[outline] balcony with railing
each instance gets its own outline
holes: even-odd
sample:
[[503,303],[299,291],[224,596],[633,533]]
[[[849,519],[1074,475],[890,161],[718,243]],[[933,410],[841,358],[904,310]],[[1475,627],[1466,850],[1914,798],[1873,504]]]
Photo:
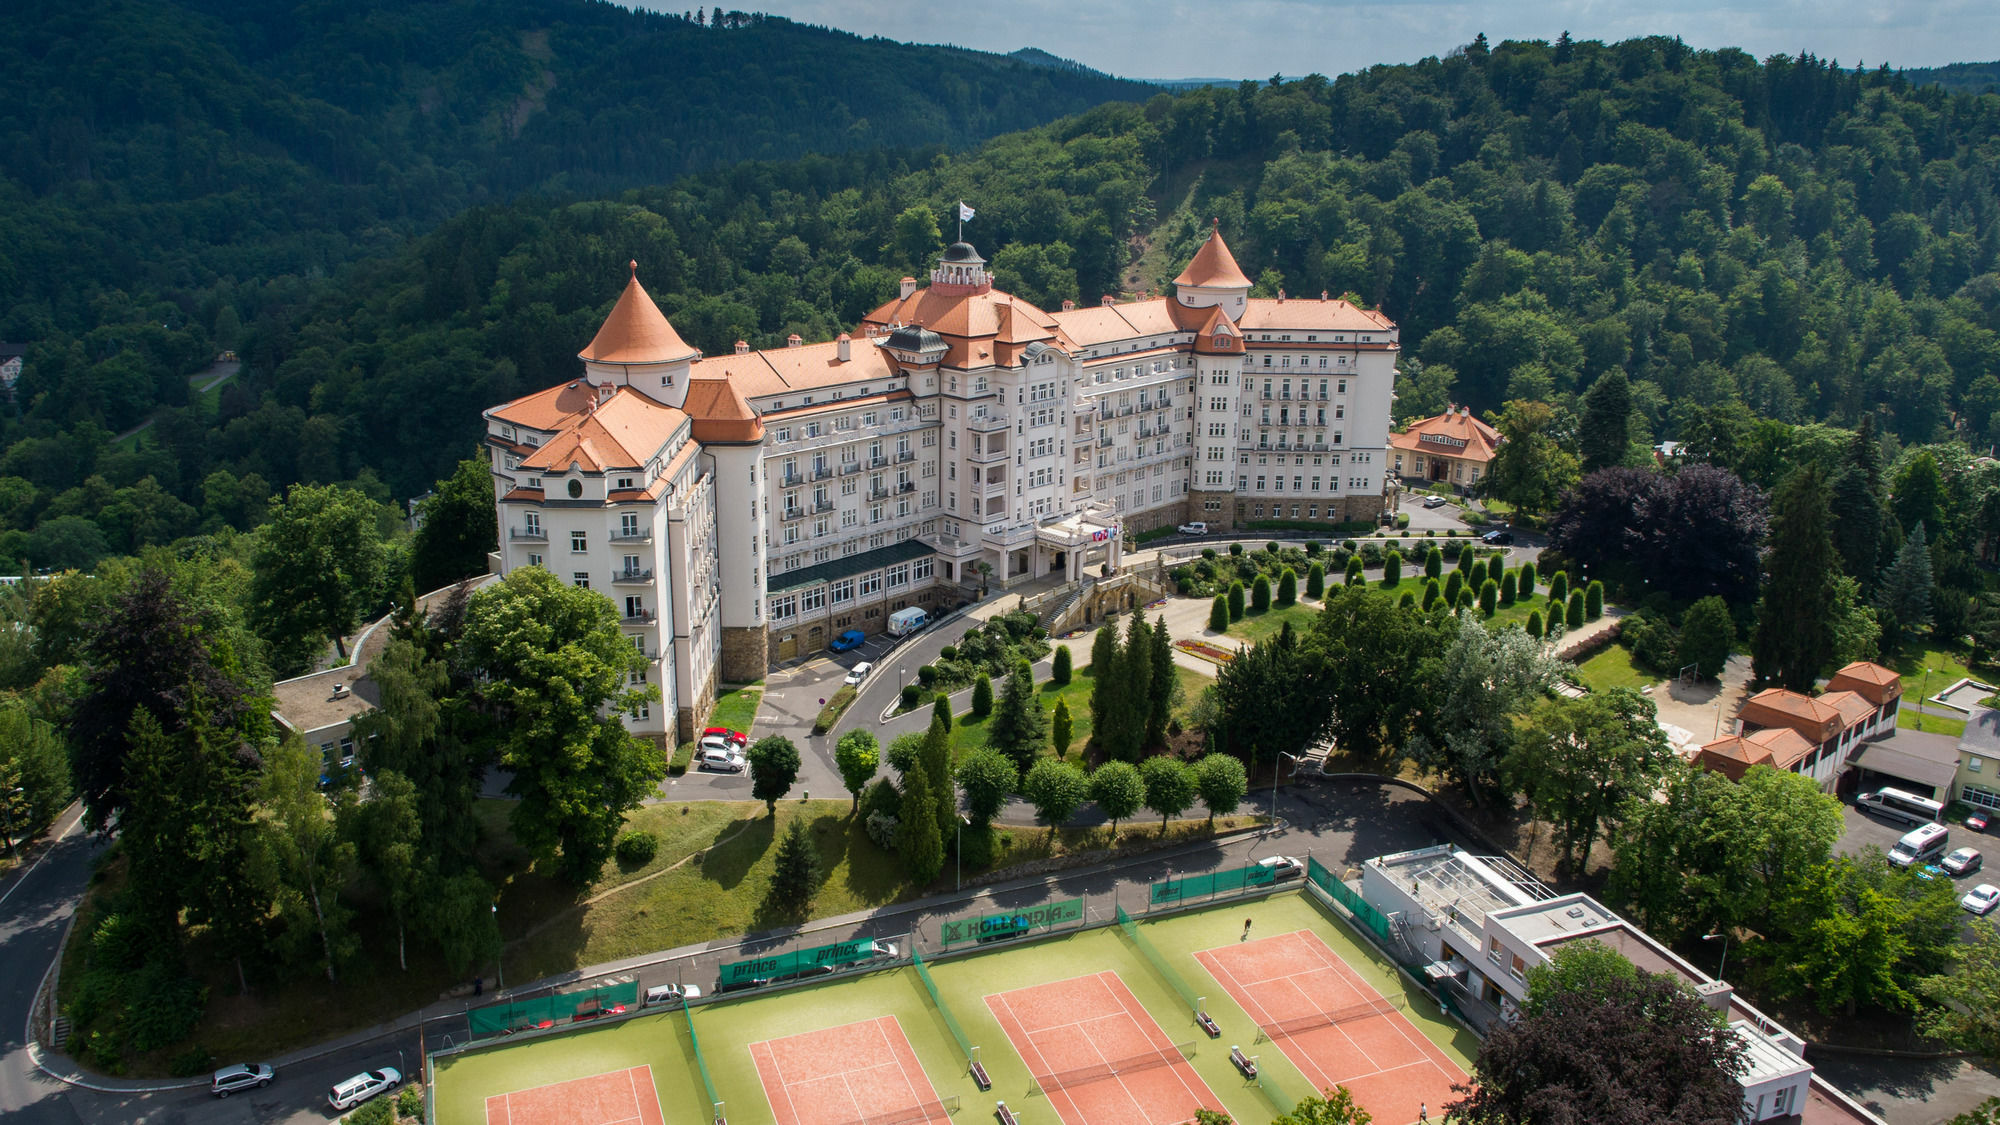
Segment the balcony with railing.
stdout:
[[873,488],[868,492],[867,496],[870,501],[879,501],[888,499],[892,492],[885,486],[878,486]]
[[781,521],[788,522],[802,518],[806,513],[806,509],[802,507],[790,507],[782,510],[780,514]]
[[805,481],[805,477],[799,474],[788,472],[781,477],[781,487],[790,488],[801,486]]
[[912,493],[916,491],[917,486],[915,482],[903,482],[899,484],[898,492],[904,494]]
[[822,464],[814,466],[810,473],[811,480],[817,481],[829,479],[835,475],[832,466]]
[[547,542],[548,538],[546,529],[535,525],[535,527],[509,528],[509,539],[514,541],[535,542]]
[[648,569],[635,569],[617,570],[612,573],[611,582],[615,585],[644,585],[651,584],[654,576],[654,570]]
[[983,448],[975,447],[967,455],[967,459],[976,464],[985,464],[1003,461],[1009,456],[1009,450],[1004,446],[988,446]]
[[916,458],[916,452],[913,450],[899,450],[896,456],[897,463],[906,463],[913,462]]
[[888,457],[878,455],[870,458],[868,464],[871,469],[878,469],[886,467],[890,463]]
[[832,512],[835,507],[835,503],[830,499],[824,500],[817,500],[812,503],[811,510],[816,514],[824,514]]
[[965,427],[969,431],[981,433],[989,433],[1007,429],[1010,425],[1008,419],[1002,416],[988,415],[976,415],[966,420]]
[[641,610],[634,614],[627,614],[621,618],[621,625],[628,626],[641,626],[653,624],[657,619],[657,613],[652,610]]
[[637,528],[628,530],[621,530],[610,535],[609,540],[613,544],[634,543],[651,543],[653,536],[652,531],[648,528]]

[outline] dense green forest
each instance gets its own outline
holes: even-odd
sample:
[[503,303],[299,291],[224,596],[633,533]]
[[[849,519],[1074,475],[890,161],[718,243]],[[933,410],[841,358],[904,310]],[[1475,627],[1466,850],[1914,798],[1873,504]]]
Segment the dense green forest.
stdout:
[[[1105,102],[1147,96],[1148,86],[986,54],[867,38],[744,12],[650,15],[591,0],[525,0],[266,4],[232,0],[90,0],[70,5],[6,5],[0,19],[0,133],[9,156],[0,171],[0,338],[27,346],[26,371],[0,433],[0,522],[16,532],[0,553],[46,566],[89,565],[98,556],[225,525],[251,527],[264,498],[293,479],[330,479],[332,461],[184,452],[217,439],[234,423],[304,433],[305,418],[259,413],[270,385],[236,382],[202,397],[186,381],[223,350],[281,335],[333,275],[352,262],[402,253],[410,238],[467,209],[523,196],[562,201],[668,181],[700,169],[828,151],[955,148]],[[143,453],[109,440],[164,409]],[[62,518],[78,519],[32,542],[24,533]],[[218,465],[242,476],[208,479]],[[254,442],[285,444],[271,431]]]
[[1909,68],[1901,72],[1912,85],[1938,85],[1955,92],[1982,93],[1993,92],[2000,88],[2000,61],[1977,63],[1957,63],[1934,68]]
[[[1513,399],[1544,399],[1572,418],[1579,392],[1607,370],[1626,372],[1642,438],[1677,438],[1718,409],[1737,418],[1851,426],[1866,412],[1898,443],[2000,440],[2000,287],[1994,182],[2000,97],[1913,86],[1887,70],[1858,75],[1814,58],[1695,51],[1676,40],[1487,44],[1481,39],[1447,57],[1344,76],[1204,89],[1105,106],[956,155],[876,151],[734,166],[592,202],[542,196],[476,207],[391,254],[344,268],[324,285],[279,278],[257,288],[254,316],[240,288],[188,310],[181,334],[226,322],[248,369],[213,405],[169,412],[140,451],[105,448],[125,397],[95,389],[139,346],[172,351],[176,329],[149,328],[39,361],[0,467],[0,548],[49,566],[101,548],[75,521],[47,535],[51,518],[91,519],[150,476],[176,518],[100,527],[105,551],[255,517],[257,495],[294,481],[364,480],[384,495],[422,492],[476,440],[478,408],[570,375],[629,258],[689,340],[704,349],[827,335],[848,324],[936,251],[952,200],[979,206],[969,234],[993,260],[1002,284],[1041,303],[1167,285],[1213,215],[1265,292],[1349,292],[1404,325],[1403,414],[1461,401],[1485,412]],[[767,25],[718,32],[671,21],[658,34],[720,38],[805,31]]]

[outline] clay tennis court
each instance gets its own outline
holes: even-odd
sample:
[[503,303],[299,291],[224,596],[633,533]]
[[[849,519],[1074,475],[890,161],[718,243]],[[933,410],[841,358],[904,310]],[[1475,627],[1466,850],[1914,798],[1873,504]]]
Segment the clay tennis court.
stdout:
[[1466,1073],[1415,1027],[1396,1005],[1367,983],[1315,933],[1303,929],[1273,937],[1209,949],[1194,955],[1319,1091],[1343,1085],[1380,1125],[1400,1125],[1417,1120],[1420,1103],[1428,1106],[1434,1117],[1453,1098],[1452,1083],[1465,1081]]
[[642,1065],[618,1071],[491,1096],[485,1099],[487,1125],[664,1125],[664,1119],[654,1086],[650,1066]]
[[1114,972],[1106,972],[985,996],[984,1001],[1065,1125],[1170,1125],[1191,1120],[1198,1108],[1218,1108],[1221,1103],[1185,1059],[1183,1047],[1175,1045]]
[[778,1125],[917,1125],[927,1122],[948,1123],[950,1115],[920,1065],[896,1017],[883,1017],[752,1044],[749,1049]]

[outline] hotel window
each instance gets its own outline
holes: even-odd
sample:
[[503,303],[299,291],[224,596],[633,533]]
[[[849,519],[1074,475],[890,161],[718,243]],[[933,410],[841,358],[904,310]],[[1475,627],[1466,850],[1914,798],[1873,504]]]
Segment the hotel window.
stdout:
[[572,577],[574,586],[586,589],[590,589],[590,581],[588,572],[573,572]]
[[573,553],[587,553],[587,533],[579,530],[571,532],[571,549]]
[[825,605],[826,589],[823,585],[803,592],[800,596],[800,608],[802,612],[810,612],[823,609]]
[[527,565],[532,566],[543,566],[543,556],[535,553],[531,553],[527,555]]
[[637,537],[640,533],[639,516],[635,513],[621,513],[620,518],[620,527],[619,534],[623,537]]

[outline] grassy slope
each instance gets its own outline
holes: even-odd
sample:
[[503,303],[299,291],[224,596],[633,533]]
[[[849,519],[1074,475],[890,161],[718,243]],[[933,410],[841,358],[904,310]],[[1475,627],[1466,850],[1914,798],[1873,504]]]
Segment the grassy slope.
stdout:
[[[1090,702],[1095,682],[1092,665],[1074,671],[1070,684],[1061,686],[1046,681],[1040,685],[1045,712],[1052,715],[1058,698],[1066,703],[1072,719],[1072,741],[1068,750],[1078,753],[1089,743],[1093,729]],[[959,753],[988,745],[986,718],[973,718],[969,712],[955,719],[956,746]],[[1175,670],[1182,689],[1182,702],[1177,712],[1185,722],[1186,713],[1204,689],[1213,682],[1213,677],[1176,665]],[[1052,746],[1043,756],[1054,756]],[[996,684],[996,704],[1000,686]]]

